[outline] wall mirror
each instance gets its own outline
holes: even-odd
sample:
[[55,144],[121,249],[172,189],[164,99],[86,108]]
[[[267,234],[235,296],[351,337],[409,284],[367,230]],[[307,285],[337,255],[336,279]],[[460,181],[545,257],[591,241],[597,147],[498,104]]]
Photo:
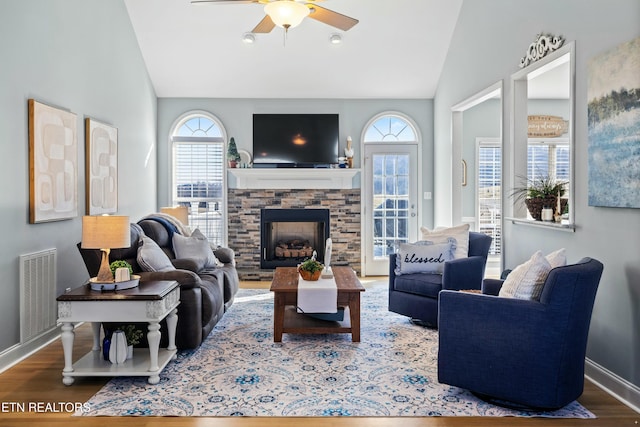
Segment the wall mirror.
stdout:
[[[574,88],[575,64],[574,41],[512,75],[513,100],[512,175],[509,183],[512,205],[512,221],[517,222],[573,230],[574,218],[574,169],[573,165],[574,153]],[[518,191],[533,186],[543,186],[555,188],[554,193],[558,192],[558,184],[562,184],[561,195],[559,202],[557,197],[525,201],[526,193],[521,197],[517,197]]]
[[452,224],[469,223],[471,230],[485,233],[493,237],[487,266],[500,271],[502,247],[502,157],[502,80],[462,101],[452,107],[453,182],[452,191]]

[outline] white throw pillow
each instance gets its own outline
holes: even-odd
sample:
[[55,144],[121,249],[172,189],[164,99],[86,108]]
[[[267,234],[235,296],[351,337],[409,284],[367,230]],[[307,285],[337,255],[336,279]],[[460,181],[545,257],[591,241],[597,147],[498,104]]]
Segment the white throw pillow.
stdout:
[[438,228],[434,230],[430,230],[425,227],[421,227],[422,236],[422,240],[427,240],[437,244],[438,243],[446,243],[449,237],[453,237],[456,241],[456,246],[454,254],[454,259],[464,258],[468,257],[469,239],[469,223],[447,228]]
[[529,260],[517,267],[509,273],[500,290],[499,296],[519,299],[538,300],[542,291],[546,278],[552,267],[540,250],[536,251]]
[[545,257],[550,264],[552,268],[554,268],[562,266],[566,266],[567,262],[566,255],[566,250],[563,248],[553,252],[549,254]]
[[166,271],[175,270],[175,268],[172,264],[169,258],[153,239],[152,239],[147,236],[141,236],[139,242],[137,257],[137,262],[144,271]]
[[173,248],[177,259],[193,259],[197,261],[199,265],[203,265],[206,268],[212,268],[217,266],[218,262],[213,252],[210,244],[206,237],[202,234],[200,230],[196,228],[189,237],[184,236],[177,233],[173,233]]
[[402,243],[399,248],[395,272],[397,275],[417,273],[435,273],[442,274],[444,267],[444,263],[453,259],[453,249],[455,245],[455,240],[451,238],[447,243],[435,244],[432,242],[424,241],[413,244]]

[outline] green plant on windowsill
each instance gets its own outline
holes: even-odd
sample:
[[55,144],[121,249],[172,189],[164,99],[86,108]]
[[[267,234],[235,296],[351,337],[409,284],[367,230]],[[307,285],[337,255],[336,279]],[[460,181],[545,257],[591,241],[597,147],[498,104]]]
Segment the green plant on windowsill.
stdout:
[[[552,208],[555,214],[562,215],[567,209],[567,199],[561,198],[566,192],[566,187],[568,182],[555,179],[548,175],[542,175],[535,178],[518,177],[526,183],[522,186],[514,188],[511,195],[517,202],[523,200],[532,217],[536,220],[541,221],[541,212],[544,207]],[[560,212],[557,212],[557,200],[560,196],[561,205]]]

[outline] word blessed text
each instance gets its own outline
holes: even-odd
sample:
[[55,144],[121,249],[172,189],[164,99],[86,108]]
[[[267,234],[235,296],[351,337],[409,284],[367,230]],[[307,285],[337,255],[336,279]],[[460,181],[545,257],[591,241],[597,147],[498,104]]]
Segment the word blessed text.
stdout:
[[419,257],[414,253],[411,254],[406,254],[403,262],[408,263],[441,263],[445,262],[442,252],[438,257]]

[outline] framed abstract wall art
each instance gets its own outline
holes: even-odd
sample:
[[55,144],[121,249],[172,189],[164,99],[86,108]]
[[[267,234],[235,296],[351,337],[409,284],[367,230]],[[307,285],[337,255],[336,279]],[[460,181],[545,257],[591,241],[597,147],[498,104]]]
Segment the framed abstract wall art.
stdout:
[[76,114],[29,99],[28,101],[29,167],[30,180],[29,184],[30,200],[29,219],[30,223],[35,223],[68,219],[76,217],[78,213],[77,204],[78,197],[77,190],[78,171],[77,119]]
[[86,211],[87,215],[95,215],[116,213],[118,204],[118,164],[117,159],[118,132],[115,127],[102,123],[91,118],[85,118],[85,133]]
[[639,37],[591,59],[588,66],[588,149],[589,185],[588,202],[590,206],[640,208],[640,109],[640,37]]

